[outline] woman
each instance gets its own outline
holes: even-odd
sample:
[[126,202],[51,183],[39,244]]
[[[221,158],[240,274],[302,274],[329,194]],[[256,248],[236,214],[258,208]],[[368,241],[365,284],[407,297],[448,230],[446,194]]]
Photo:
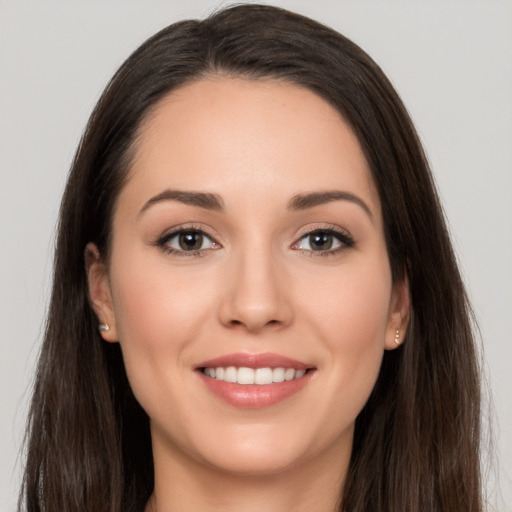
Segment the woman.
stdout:
[[164,29],[141,46],[116,73],[92,115],[74,161],[62,203],[51,306],[31,410],[24,499],[27,510],[162,511],[173,510],[480,511],[479,442],[479,383],[468,305],[426,159],[406,111],[385,76],[363,51],[336,32],[305,18],[270,6],[245,5],[226,9],[203,21],[185,21]]

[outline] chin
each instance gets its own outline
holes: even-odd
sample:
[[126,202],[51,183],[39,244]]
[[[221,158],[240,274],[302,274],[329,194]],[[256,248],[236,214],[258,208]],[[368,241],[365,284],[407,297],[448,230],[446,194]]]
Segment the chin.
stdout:
[[303,456],[299,455],[298,451],[294,453],[290,453],[277,447],[261,447],[256,445],[251,447],[240,447],[232,446],[228,451],[209,458],[209,465],[217,470],[243,477],[257,476],[261,477],[274,476],[301,464]]
[[222,433],[216,432],[216,436],[212,438],[211,442],[196,444],[196,459],[206,465],[219,471],[244,476],[274,476],[289,471],[300,471],[300,467],[306,467],[317,457],[322,456],[331,449],[337,451],[344,446],[351,446],[352,436],[352,428],[347,432],[346,439],[338,438],[334,435],[322,438],[322,444],[317,441],[323,436],[315,435],[316,430],[287,425],[266,425],[261,423],[228,428]]

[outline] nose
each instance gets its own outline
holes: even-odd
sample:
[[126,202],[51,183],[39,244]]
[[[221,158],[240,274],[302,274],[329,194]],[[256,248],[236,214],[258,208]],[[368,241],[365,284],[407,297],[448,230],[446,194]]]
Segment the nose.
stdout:
[[241,254],[231,259],[223,286],[224,291],[220,307],[220,320],[223,325],[230,328],[237,327],[243,328],[252,333],[257,333],[265,329],[282,329],[291,323],[293,316],[293,311],[291,299],[291,286],[283,265],[271,252],[260,251]]

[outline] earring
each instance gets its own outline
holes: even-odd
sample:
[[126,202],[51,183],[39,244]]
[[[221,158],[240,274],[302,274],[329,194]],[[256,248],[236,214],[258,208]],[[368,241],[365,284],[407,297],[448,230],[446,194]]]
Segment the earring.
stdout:
[[110,329],[109,325],[105,323],[103,323],[99,325],[99,331],[102,332],[108,332]]
[[395,338],[394,340],[397,345],[401,344],[400,343],[400,339],[399,341],[400,336],[399,334],[399,330],[397,329],[395,334]]

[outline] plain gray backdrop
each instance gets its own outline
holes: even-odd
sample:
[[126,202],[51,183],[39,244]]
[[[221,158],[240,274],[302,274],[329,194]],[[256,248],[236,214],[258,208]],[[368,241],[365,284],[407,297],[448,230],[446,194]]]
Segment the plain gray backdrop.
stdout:
[[[494,510],[512,512],[512,342],[512,2],[504,0],[459,1],[451,0],[422,2],[411,0],[381,2],[365,0],[281,0],[270,3],[292,9],[329,24],[361,45],[385,69],[412,115],[425,146],[437,180],[453,236],[454,243],[480,325],[487,377],[494,403],[494,450],[497,456],[487,484]],[[202,17],[223,3],[214,0],[162,1],[56,1],[0,0],[0,367],[0,512],[14,511],[22,461],[18,459],[31,384],[49,297],[55,222],[66,174],[88,115],[110,76],[134,48],[163,26],[183,18]]]

